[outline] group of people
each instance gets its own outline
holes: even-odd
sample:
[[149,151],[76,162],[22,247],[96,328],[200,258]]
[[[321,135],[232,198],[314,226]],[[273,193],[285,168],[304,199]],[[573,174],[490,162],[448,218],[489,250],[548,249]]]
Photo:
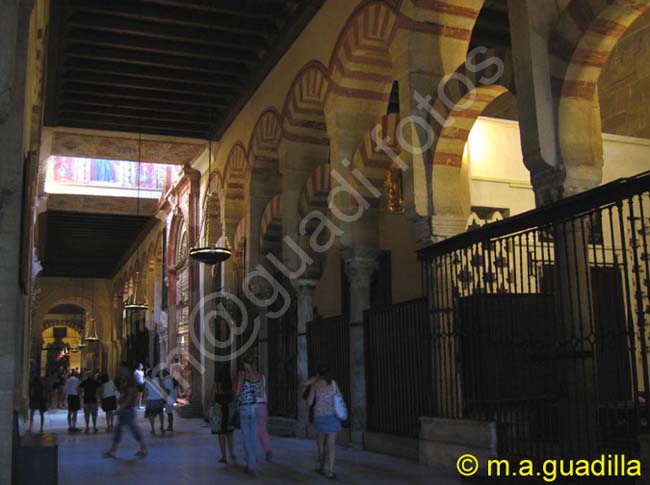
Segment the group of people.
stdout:
[[[72,371],[62,387],[62,395],[66,397],[68,412],[67,419],[69,432],[77,432],[77,415],[83,406],[86,433],[90,432],[90,423],[96,434],[98,410],[100,405],[106,416],[106,430],[113,433],[112,446],[103,456],[114,457],[122,436],[122,428],[127,427],[140,446],[137,456],[147,456],[147,447],[137,422],[136,408],[141,407],[144,400],[145,418],[149,420],[151,434],[156,434],[155,426],[158,419],[160,432],[173,431],[173,410],[179,384],[166,369],[155,375],[141,364],[132,372],[126,364],[122,364],[117,378],[113,382],[106,373],[89,372],[82,381],[76,372]],[[257,371],[252,361],[243,362],[234,383],[228,368],[220,371],[214,388],[210,396],[212,401],[208,416],[213,432],[219,436],[220,463],[236,462],[233,431],[240,429],[244,448],[246,471],[252,475],[256,474],[256,444],[259,439],[267,461],[272,461],[272,452],[267,427],[267,385],[265,377]],[[336,397],[340,392],[327,366],[320,366],[316,375],[306,381],[303,396],[313,414],[314,431],[317,436],[318,466],[315,471],[331,479],[335,478],[334,470],[336,437],[341,428],[342,421],[335,408]],[[30,388],[30,432],[36,410],[41,412],[40,432],[43,432],[43,414],[47,409],[47,387],[42,378],[34,376]],[[114,416],[118,415],[118,423],[114,424]],[[167,414],[167,428],[163,425]]]
[[[229,369],[223,369],[219,374],[212,394],[213,404],[210,410],[209,419],[213,433],[219,434],[219,443],[221,454],[219,462],[227,464],[229,453],[231,462],[237,462],[234,450],[234,429],[240,428],[244,448],[246,472],[256,475],[256,444],[259,439],[267,461],[273,459],[267,427],[268,410],[267,405],[267,388],[265,376],[258,372],[250,360],[242,364],[236,380],[233,384]],[[339,391],[327,366],[320,366],[316,375],[306,381],[303,396],[313,412],[314,431],[317,436],[318,466],[315,471],[331,479],[337,478],[334,472],[336,436],[341,429],[342,422],[335,412],[335,396]]]

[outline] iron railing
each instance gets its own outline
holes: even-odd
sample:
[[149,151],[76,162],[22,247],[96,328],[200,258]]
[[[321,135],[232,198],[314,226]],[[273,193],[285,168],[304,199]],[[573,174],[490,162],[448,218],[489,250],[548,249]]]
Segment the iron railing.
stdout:
[[417,437],[419,432],[419,417],[430,416],[433,410],[431,363],[431,338],[425,299],[418,299],[392,305],[383,309],[372,309],[365,312],[364,324],[367,405],[367,427],[368,431],[413,437]]
[[[308,354],[309,376],[316,375],[318,365],[327,365],[330,369],[349,409],[350,409],[350,379],[349,324],[347,319],[343,315],[325,318],[317,318],[307,324]],[[348,422],[344,422],[344,426],[348,426]]]
[[648,344],[650,253],[650,173],[622,179],[550,205],[451,238],[419,251],[432,333],[433,415],[450,418],[472,418],[496,421],[500,455],[539,457],[575,456],[586,457],[609,451],[637,452],[639,434],[650,414],[650,400],[647,350]]

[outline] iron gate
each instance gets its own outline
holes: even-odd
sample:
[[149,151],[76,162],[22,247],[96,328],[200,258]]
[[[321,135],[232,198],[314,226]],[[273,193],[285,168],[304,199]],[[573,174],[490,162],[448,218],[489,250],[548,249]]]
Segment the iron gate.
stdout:
[[[277,319],[268,318],[268,349],[269,369],[268,384],[269,388],[268,395],[269,415],[290,418],[297,418],[297,317],[296,296],[290,283],[277,277],[277,281],[285,281],[284,286],[289,293],[291,303],[289,309]],[[283,302],[280,297],[274,305],[281,306]],[[278,310],[274,306],[273,310]]]
[[431,380],[431,341],[427,315],[426,299],[417,299],[391,305],[386,308],[366,310],[364,317],[364,328],[366,361],[367,423],[368,430],[381,433],[417,437],[419,432],[419,417],[430,416],[432,411]]
[[638,449],[638,434],[647,424],[650,402],[647,354],[648,342],[650,254],[650,172],[626,179],[622,179],[559,202],[454,237],[419,251],[432,331],[433,414],[442,417],[493,420],[497,425],[499,455],[505,456],[546,457],[589,457],[605,452],[635,453]]

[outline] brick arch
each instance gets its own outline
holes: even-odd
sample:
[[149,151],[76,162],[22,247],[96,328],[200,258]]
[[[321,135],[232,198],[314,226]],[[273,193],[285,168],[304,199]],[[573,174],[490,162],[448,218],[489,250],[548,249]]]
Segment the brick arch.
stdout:
[[[437,114],[429,119],[434,135],[434,143],[430,151],[430,160],[432,164],[460,168],[465,144],[476,120],[489,104],[499,96],[507,92],[515,93],[514,78],[508,52],[500,49],[490,49],[473,57],[457,69],[455,73],[448,77],[443,87],[444,99],[440,97],[434,104],[433,112]],[[495,63],[486,63],[486,59],[500,59],[504,69],[500,77]],[[486,66],[482,69],[475,69],[480,65]]]
[[270,252],[277,255],[280,254],[282,234],[282,216],[284,208],[284,198],[282,194],[278,194],[268,201],[266,208],[263,211],[259,234],[260,240],[260,252]]
[[331,188],[331,177],[330,170],[331,168],[329,164],[321,164],[312,171],[308,178],[302,191],[299,208],[300,217],[304,217],[314,210],[322,212],[326,212],[328,207],[328,199]]
[[225,195],[223,205],[224,222],[226,229],[233,232],[228,237],[233,236],[236,226],[244,215],[244,207],[246,186],[249,169],[249,165],[247,153],[244,147],[241,143],[237,143],[231,149],[228,155],[224,171],[224,178],[225,184],[224,189]]
[[549,41],[549,48],[552,58],[553,95],[558,101],[558,138],[566,177],[564,189],[564,195],[592,188],[600,183],[602,176],[603,155],[601,122],[597,88],[597,83],[604,67],[618,41],[637,18],[650,8],[650,0],[612,0],[605,2],[601,0],[572,0],[568,7],[564,10]]
[[[378,191],[382,191],[386,174],[394,161],[378,146],[376,141],[384,140],[393,152],[399,155],[401,149],[398,139],[399,114],[391,113],[382,117],[366,132],[353,157],[353,166],[361,172],[364,176]],[[357,187],[370,203],[376,202],[376,197],[370,193],[366,186],[355,180]]]
[[235,266],[242,256],[244,256],[244,244],[246,240],[247,224],[247,218],[243,216],[237,227],[234,234],[232,247],[233,253],[233,259],[235,263]]
[[249,144],[248,152],[252,167],[253,173],[259,172],[265,174],[275,175],[279,173],[278,152],[278,148],[282,133],[282,127],[279,113],[273,108],[269,108],[262,113],[257,121],[253,130]]
[[324,104],[330,84],[326,68],[319,61],[313,61],[306,64],[295,77],[288,91],[282,111],[282,135],[289,141],[327,146],[329,142],[326,131]]
[[[103,320],[99,311],[93,312],[93,303],[91,299],[86,297],[74,296],[75,297],[61,298],[51,302],[47,302],[46,306],[49,312],[50,309],[60,305],[69,304],[83,308],[86,313],[91,315],[94,319],[96,323],[96,328],[101,339],[101,333],[103,330]],[[78,330],[83,337],[84,331],[85,325],[82,324],[80,329]],[[42,328],[46,328],[44,325]]]
[[391,56],[389,52],[390,44],[396,32],[397,18],[394,2],[374,0],[362,3],[352,14],[340,33],[329,63],[331,86],[330,90],[331,94],[373,102],[381,103],[384,109],[389,97],[393,79]]
[[80,322],[73,321],[67,320],[61,320],[57,321],[43,321],[41,328],[41,333],[47,329],[53,327],[63,326],[73,328],[82,338],[84,335],[84,325]]

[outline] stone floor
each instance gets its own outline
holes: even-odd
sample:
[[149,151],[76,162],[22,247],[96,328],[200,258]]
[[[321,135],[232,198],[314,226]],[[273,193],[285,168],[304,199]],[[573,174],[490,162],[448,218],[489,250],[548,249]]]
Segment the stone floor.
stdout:
[[[47,413],[46,430],[59,434],[59,463],[60,485],[77,485],[81,483],[91,485],[149,483],[157,485],[198,485],[220,483],[236,484],[249,483],[287,484],[292,483],[333,483],[311,471],[315,466],[315,443],[308,440],[272,437],[274,457],[271,463],[260,461],[257,477],[250,477],[244,473],[241,462],[244,455],[239,435],[235,436],[239,465],[225,465],[217,462],[219,452],[216,438],[201,420],[187,420],[176,418],[176,433],[151,436],[142,416],[140,424],[149,447],[149,455],[142,459],[134,458],[138,446],[126,432],[116,459],[102,459],[102,453],[110,444],[110,435],[104,432],[104,416],[100,415],[101,428],[99,434],[68,434],[65,411],[52,411]],[[368,452],[342,448],[337,448],[337,482],[346,483],[395,484],[416,483],[442,485],[459,483],[458,476],[450,471],[421,466],[413,462]],[[83,425],[81,412],[78,425]]]

